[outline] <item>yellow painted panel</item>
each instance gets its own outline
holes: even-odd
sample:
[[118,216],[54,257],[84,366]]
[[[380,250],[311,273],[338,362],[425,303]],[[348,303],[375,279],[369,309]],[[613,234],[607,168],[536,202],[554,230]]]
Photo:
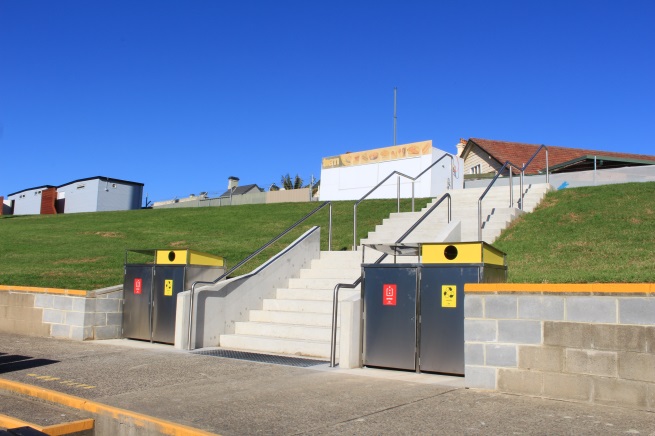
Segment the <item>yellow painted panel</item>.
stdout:
[[188,250],[156,250],[156,264],[173,265],[187,265],[187,254]]
[[224,266],[224,260],[222,257],[197,251],[184,249],[185,250],[156,250],[156,264],[165,265],[188,265],[211,266]]
[[190,251],[190,264],[193,265],[216,266],[224,266],[224,258],[222,257],[206,253],[203,253],[195,251]]
[[450,243],[422,244],[421,249],[422,263],[427,264],[443,264],[482,263],[500,265],[505,266],[505,254],[484,242],[463,242],[461,243]]

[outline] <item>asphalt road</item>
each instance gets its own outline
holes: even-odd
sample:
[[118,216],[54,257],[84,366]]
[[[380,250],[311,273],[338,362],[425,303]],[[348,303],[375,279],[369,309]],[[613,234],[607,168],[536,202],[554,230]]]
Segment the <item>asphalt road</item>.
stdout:
[[[325,365],[303,368],[199,355],[159,345],[135,344],[131,341],[82,342],[1,334],[0,343],[0,377],[45,388],[224,435],[265,434],[285,435],[306,434],[316,435],[343,434],[373,435],[386,434],[506,434],[550,435],[554,434],[589,435],[637,434],[655,436],[655,413],[581,403],[567,402],[465,389],[457,379],[370,369],[350,371],[329,368]],[[11,401],[0,402],[0,413],[11,412]],[[9,356],[22,356],[21,360],[12,362]]]

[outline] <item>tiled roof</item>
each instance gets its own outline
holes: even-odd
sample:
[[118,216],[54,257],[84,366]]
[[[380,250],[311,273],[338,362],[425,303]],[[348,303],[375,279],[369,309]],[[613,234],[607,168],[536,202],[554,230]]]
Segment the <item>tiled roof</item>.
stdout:
[[[531,158],[541,145],[502,141],[491,140],[476,138],[470,138],[464,151],[466,153],[471,149],[472,143],[477,145],[485,151],[492,158],[503,164],[508,161],[520,167],[527,162]],[[548,153],[548,161],[549,167],[551,167],[587,156],[594,156],[611,158],[650,161],[655,165],[655,156],[625,153],[593,150],[553,146],[547,145]],[[546,169],[546,153],[542,150],[534,159],[526,170],[526,174],[533,174]]]
[[[248,193],[255,188],[256,192],[263,192],[263,189],[258,187],[256,184],[251,184],[249,185],[245,185],[236,187],[232,192],[232,196],[243,195]],[[219,198],[230,197],[230,190],[228,189],[222,194],[221,194]]]

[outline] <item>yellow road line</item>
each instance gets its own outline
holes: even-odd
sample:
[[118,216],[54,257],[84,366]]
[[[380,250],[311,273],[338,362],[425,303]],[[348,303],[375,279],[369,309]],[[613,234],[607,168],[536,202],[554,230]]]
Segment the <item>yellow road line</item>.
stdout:
[[93,401],[47,389],[10,380],[0,378],[0,389],[37,398],[76,409],[92,413],[96,415],[109,417],[122,422],[127,421],[136,426],[150,429],[165,435],[178,436],[216,436],[216,434],[180,424],[175,423],[143,414],[98,403]]

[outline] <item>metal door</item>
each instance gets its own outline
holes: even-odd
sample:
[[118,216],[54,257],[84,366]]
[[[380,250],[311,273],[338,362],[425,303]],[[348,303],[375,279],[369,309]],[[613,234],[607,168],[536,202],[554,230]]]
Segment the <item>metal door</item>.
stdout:
[[364,303],[363,307],[364,315],[364,347],[363,362],[365,366],[376,366],[412,370],[416,370],[416,321],[417,267],[401,267],[397,265],[377,265],[375,266],[364,266]]
[[419,370],[424,371],[464,375],[464,283],[479,283],[479,266],[466,267],[449,265],[447,266],[422,266],[421,271],[420,287]]
[[152,318],[152,341],[173,344],[175,336],[175,326],[176,312],[177,294],[184,291],[185,283],[185,267],[177,265],[175,266],[156,266],[154,276]]
[[125,268],[123,300],[124,299],[122,328],[124,337],[151,341],[151,313],[152,297],[153,267],[146,265],[126,265]]

